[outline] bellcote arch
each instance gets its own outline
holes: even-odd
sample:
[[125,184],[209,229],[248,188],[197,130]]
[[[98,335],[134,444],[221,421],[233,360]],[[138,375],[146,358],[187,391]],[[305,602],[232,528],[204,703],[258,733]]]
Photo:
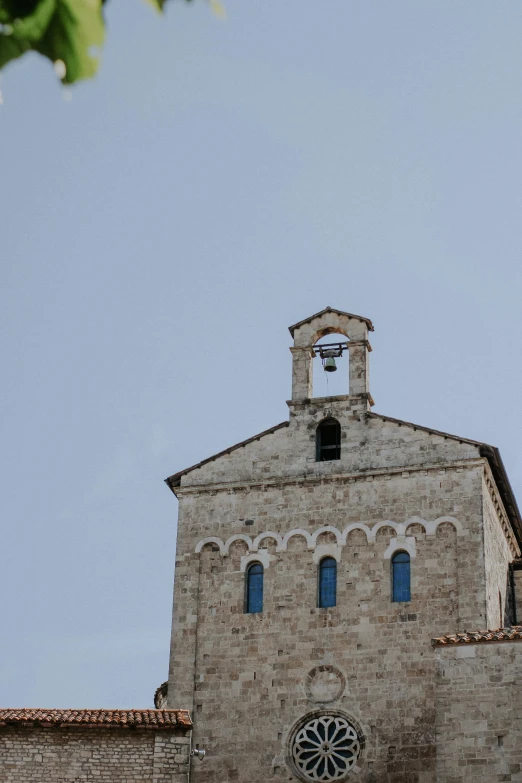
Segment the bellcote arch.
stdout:
[[294,342],[290,350],[292,354],[292,399],[289,406],[313,400],[313,359],[315,355],[314,347],[320,339],[330,334],[339,334],[347,338],[347,345],[349,356],[349,365],[348,394],[341,397],[352,397],[359,400],[367,411],[374,404],[369,389],[369,353],[372,349],[368,337],[368,332],[373,330],[373,323],[367,318],[328,307],[323,310],[291,326],[289,330]]

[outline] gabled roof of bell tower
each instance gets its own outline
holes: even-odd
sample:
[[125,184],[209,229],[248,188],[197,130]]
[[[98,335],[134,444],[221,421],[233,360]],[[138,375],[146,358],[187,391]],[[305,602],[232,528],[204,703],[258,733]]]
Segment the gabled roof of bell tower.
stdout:
[[292,337],[294,337],[294,331],[303,325],[327,313],[334,313],[338,315],[344,316],[364,322],[367,324],[370,331],[375,331],[371,320],[365,317],[353,314],[333,308],[328,307],[289,327],[289,331]]

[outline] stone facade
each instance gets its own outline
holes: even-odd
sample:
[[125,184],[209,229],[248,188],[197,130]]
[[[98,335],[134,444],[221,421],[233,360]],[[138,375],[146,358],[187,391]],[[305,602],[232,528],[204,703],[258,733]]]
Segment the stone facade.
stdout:
[[509,622],[512,617],[506,618],[506,609],[509,605],[510,579],[509,565],[513,559],[509,544],[502,527],[502,511],[498,504],[495,504],[496,494],[494,483],[488,476],[484,482],[483,503],[483,519],[486,596],[486,628],[502,628],[507,618]]
[[[34,711],[2,710],[0,716],[0,783],[121,783],[188,783],[190,750],[190,724],[187,714],[185,725],[170,721],[165,726],[137,724],[131,720],[125,723],[106,717],[105,724],[89,722],[89,711],[76,711],[75,723],[65,724],[66,718],[57,711]],[[24,712],[41,713],[45,715],[19,715]],[[153,711],[146,712],[154,718]]]
[[514,622],[522,624],[522,562],[519,562],[512,572],[512,579],[514,598],[514,609],[512,610],[514,614]]
[[[347,774],[363,783],[450,783],[438,762],[437,719],[439,678],[436,648],[430,644],[431,638],[472,628],[498,627],[510,601],[509,565],[520,556],[520,518],[496,451],[486,445],[372,413],[368,366],[370,320],[329,309],[291,328],[293,368],[290,420],[166,480],[179,499],[179,513],[171,654],[167,704],[183,704],[194,716],[194,741],[208,751],[204,764],[192,764],[192,780],[208,783],[309,780],[295,761],[300,733],[346,721],[354,732],[352,744],[354,763]],[[320,337],[335,332],[348,338],[350,363],[348,395],[311,399],[313,346]],[[335,418],[341,425],[341,456],[337,461],[316,460],[316,431],[325,418]],[[391,592],[391,559],[398,551],[408,552],[411,564],[411,601],[393,602]],[[317,608],[318,566],[324,555],[337,561],[337,602],[332,608]],[[263,612],[245,613],[245,576],[250,563],[264,566]],[[342,771],[328,776],[326,767],[319,769],[317,780],[344,779]]]

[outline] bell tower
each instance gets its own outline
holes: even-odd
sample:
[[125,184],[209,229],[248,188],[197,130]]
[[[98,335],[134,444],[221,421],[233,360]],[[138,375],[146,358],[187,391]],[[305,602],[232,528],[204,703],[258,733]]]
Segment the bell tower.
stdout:
[[290,349],[293,357],[292,366],[292,403],[305,403],[313,398],[313,360],[317,353],[316,343],[323,337],[330,334],[340,334],[347,338],[347,342],[327,351],[322,350],[321,355],[327,357],[327,361],[333,356],[340,356],[346,347],[349,354],[349,376],[347,380],[347,397],[359,398],[360,404],[368,410],[374,404],[369,389],[369,353],[372,349],[368,337],[368,332],[373,330],[372,322],[367,318],[328,307],[323,310],[289,327],[294,343]]

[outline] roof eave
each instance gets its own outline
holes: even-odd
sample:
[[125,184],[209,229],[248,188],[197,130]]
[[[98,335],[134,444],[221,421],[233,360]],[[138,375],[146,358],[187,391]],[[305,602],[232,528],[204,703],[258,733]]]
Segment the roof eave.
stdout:
[[172,475],[164,480],[167,485],[176,496],[175,488],[180,487],[182,477],[192,471],[200,468],[206,464],[219,458],[228,455],[234,451],[262,438],[267,435],[271,434],[284,427],[288,427],[290,423],[286,420],[258,434],[240,442],[197,463],[187,468]]
[[0,726],[8,725],[25,727],[36,726],[49,726],[83,728],[114,728],[162,730],[167,729],[184,730],[193,728],[189,712],[185,710],[148,709],[142,710],[107,710],[93,709],[95,710],[24,708],[1,708],[0,713]]
[[473,445],[478,447],[480,455],[487,459],[500,494],[518,544],[522,550],[522,519],[513,490],[510,483],[498,448],[485,443],[458,436],[381,414],[372,411],[366,414],[368,418],[379,418],[403,426],[408,426],[435,435]]
[[339,310],[335,308],[327,307],[319,312],[288,327],[291,336],[294,337],[294,331],[303,325],[327,313],[332,312],[349,317],[349,318],[358,320],[367,323],[369,331],[375,331],[371,320],[365,317]]
[[480,449],[480,454],[487,459],[500,494],[511,525],[516,538],[519,545],[522,550],[522,519],[519,508],[504,465],[498,448],[485,444],[481,444]]

